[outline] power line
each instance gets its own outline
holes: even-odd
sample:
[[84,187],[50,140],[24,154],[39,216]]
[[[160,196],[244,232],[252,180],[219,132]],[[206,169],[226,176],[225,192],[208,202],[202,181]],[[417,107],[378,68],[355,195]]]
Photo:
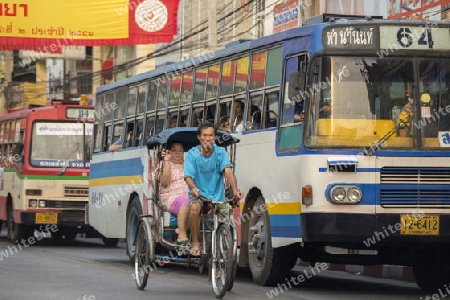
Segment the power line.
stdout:
[[[88,73],[78,76],[70,78],[69,82],[86,79],[90,79],[94,82],[94,80],[102,80],[102,74],[105,72],[110,72],[115,75],[115,74],[126,71],[150,59],[170,54],[172,50],[170,48],[180,44],[190,38],[195,36],[208,29],[210,27],[206,26],[196,31],[193,31],[206,24],[210,21],[207,19],[202,22],[190,30],[187,35],[184,35],[182,39],[175,41],[156,51],[149,53],[145,56],[139,57],[121,64],[116,65],[110,68],[104,69],[99,71]],[[224,20],[228,17],[239,11],[241,8],[239,7],[220,18],[215,22],[219,22]],[[246,4],[249,5],[256,0],[251,0]],[[49,83],[50,80],[39,82],[42,83]],[[184,49],[189,50],[194,50],[194,46],[192,49],[184,47]],[[199,44],[198,48],[200,49],[203,47]],[[226,9],[225,5],[222,9]],[[170,51],[163,52],[168,49]],[[232,5],[231,2],[228,6]],[[251,14],[248,18],[252,17]]]

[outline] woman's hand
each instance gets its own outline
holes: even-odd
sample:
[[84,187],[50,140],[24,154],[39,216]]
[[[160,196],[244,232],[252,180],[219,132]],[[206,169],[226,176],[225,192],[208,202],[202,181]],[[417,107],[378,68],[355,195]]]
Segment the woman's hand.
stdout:
[[168,150],[164,149],[161,154],[161,155],[165,162],[166,161],[170,161],[171,159],[171,155],[170,150]]

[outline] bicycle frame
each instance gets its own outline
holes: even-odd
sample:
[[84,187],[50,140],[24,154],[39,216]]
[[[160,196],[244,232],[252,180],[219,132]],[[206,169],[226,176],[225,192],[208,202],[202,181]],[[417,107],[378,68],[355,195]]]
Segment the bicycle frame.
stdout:
[[[212,240],[211,248],[211,252],[213,256],[213,260],[218,259],[215,257],[216,251],[216,236],[218,228],[222,224],[229,225],[232,231],[233,245],[233,252],[232,250],[233,255],[232,260],[237,259],[237,232],[235,224],[234,219],[229,217],[232,215],[232,210],[227,207],[228,211],[228,215],[226,217],[226,222],[219,222],[218,217],[221,213],[220,208],[224,206],[229,206],[229,204],[225,202],[225,203],[212,202],[213,204],[213,227],[211,240]],[[203,223],[204,221],[203,228],[203,235],[204,233],[203,242],[203,248],[206,249],[206,245],[205,228],[206,219],[201,218]]]

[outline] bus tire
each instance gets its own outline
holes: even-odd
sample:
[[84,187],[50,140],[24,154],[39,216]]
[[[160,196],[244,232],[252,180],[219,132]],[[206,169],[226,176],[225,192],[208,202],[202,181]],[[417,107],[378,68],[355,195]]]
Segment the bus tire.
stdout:
[[127,211],[126,220],[126,244],[127,254],[129,258],[132,265],[134,265],[135,261],[135,250],[134,241],[139,223],[139,218],[142,214],[142,210],[138,196],[134,196]]
[[9,210],[8,213],[8,227],[7,225],[8,232],[8,236],[12,243],[15,244],[19,243],[22,239],[26,240],[34,234],[34,229],[32,226],[21,224],[16,224],[14,220],[14,215],[12,205],[11,205]]
[[249,223],[248,248],[249,265],[253,278],[254,283],[260,285],[273,286],[282,281],[287,275],[291,266],[291,258],[285,257],[287,247],[273,249],[271,242],[270,222],[265,203],[262,197],[258,197],[258,198],[254,205]]
[[448,265],[450,258],[446,255],[445,255],[440,251],[432,250],[428,250],[430,251],[425,251],[416,256],[416,260],[413,266],[413,274],[416,280],[417,285],[425,292],[432,292],[436,291],[443,286],[449,282],[450,278],[450,268]]

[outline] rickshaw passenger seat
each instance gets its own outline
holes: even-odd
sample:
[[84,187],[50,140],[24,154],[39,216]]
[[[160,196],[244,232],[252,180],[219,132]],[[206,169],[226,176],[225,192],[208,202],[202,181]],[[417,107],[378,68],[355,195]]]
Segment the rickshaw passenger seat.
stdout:
[[169,212],[164,212],[164,227],[174,227],[176,228],[178,223],[177,222],[177,216],[174,215]]

